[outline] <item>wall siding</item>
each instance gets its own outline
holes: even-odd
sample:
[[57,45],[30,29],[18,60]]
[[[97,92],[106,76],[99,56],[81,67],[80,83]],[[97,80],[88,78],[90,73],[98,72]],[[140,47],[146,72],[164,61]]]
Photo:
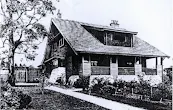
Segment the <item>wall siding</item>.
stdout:
[[71,57],[66,57],[65,61],[66,59],[66,80],[67,82],[69,78],[72,74],[73,69],[72,66],[72,57],[70,56]]
[[39,79],[41,74],[40,75],[40,70],[37,68],[29,68],[28,71],[28,82],[32,82],[37,80],[35,79]]

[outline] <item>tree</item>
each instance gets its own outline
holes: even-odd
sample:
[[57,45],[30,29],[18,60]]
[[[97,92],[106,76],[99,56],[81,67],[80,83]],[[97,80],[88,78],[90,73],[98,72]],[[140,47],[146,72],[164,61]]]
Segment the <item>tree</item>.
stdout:
[[50,0],[0,0],[0,16],[2,16],[3,20],[4,21],[0,23],[0,31],[1,29],[0,35],[0,39],[1,41],[0,46],[1,51],[0,56],[4,55],[4,57],[0,59],[5,59],[7,62],[7,67],[9,71],[9,78],[8,80],[11,85],[15,85],[14,68],[14,56],[17,54],[22,54],[27,58],[25,59],[34,60],[36,55],[36,49],[38,49],[38,46],[45,37],[49,36],[49,35],[44,26],[38,22],[48,14],[53,14],[53,13],[56,9],[53,5],[52,1]]

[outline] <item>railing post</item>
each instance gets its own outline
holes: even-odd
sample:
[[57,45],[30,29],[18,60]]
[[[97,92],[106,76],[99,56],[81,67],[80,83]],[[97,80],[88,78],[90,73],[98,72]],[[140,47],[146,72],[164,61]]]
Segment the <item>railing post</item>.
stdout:
[[158,60],[156,56],[156,74],[158,74],[158,70],[157,72],[158,68]]

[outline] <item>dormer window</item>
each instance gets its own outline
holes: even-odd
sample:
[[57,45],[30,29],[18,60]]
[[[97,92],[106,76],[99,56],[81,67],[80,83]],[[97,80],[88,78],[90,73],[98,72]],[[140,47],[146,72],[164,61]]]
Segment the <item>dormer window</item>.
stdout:
[[105,45],[109,45],[109,42],[113,40],[113,34],[111,33],[105,33],[104,39],[104,43]]
[[[136,35],[137,33],[132,32],[120,29],[117,26],[117,32],[115,27],[114,29],[113,27],[109,30],[110,29],[105,29],[104,31],[104,29],[89,27],[91,26],[83,26],[86,30],[92,34],[92,36],[96,37],[99,41],[105,45],[116,46],[129,47],[133,47],[133,35]],[[116,22],[112,22],[111,27],[114,23],[118,23]],[[119,24],[114,24],[117,25]],[[115,28],[115,32],[114,30]]]
[[111,32],[106,32],[104,38],[104,43],[105,45],[118,46],[131,47],[132,35],[130,34],[125,33]]

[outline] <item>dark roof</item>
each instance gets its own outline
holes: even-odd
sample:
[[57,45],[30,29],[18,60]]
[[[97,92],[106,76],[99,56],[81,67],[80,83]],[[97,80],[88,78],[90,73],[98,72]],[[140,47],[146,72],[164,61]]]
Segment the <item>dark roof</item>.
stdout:
[[[93,27],[108,29],[112,29],[113,31],[112,27],[106,26],[97,25],[85,23],[78,22],[69,20],[57,19],[52,19],[52,21],[57,28],[65,39],[73,49],[75,51],[78,53],[91,53],[100,54],[119,55],[137,56],[156,57],[170,57],[168,56],[153,46],[144,41],[139,38],[135,36],[134,37],[133,47],[127,47],[115,46],[111,46],[105,45],[98,40],[85,29],[82,25],[87,25]],[[128,32],[133,33],[133,32],[125,30],[122,30],[114,29],[114,31]],[[134,33],[136,33],[135,31]]]
[[[95,29],[99,29],[103,31],[105,30],[110,31],[119,32],[128,33],[135,34],[136,36],[137,32],[128,31],[128,30],[121,28],[116,28],[109,26],[99,25],[95,24],[91,24],[82,22],[78,22],[79,23],[83,26],[87,26],[92,27]],[[78,21],[74,21],[76,22]]]

